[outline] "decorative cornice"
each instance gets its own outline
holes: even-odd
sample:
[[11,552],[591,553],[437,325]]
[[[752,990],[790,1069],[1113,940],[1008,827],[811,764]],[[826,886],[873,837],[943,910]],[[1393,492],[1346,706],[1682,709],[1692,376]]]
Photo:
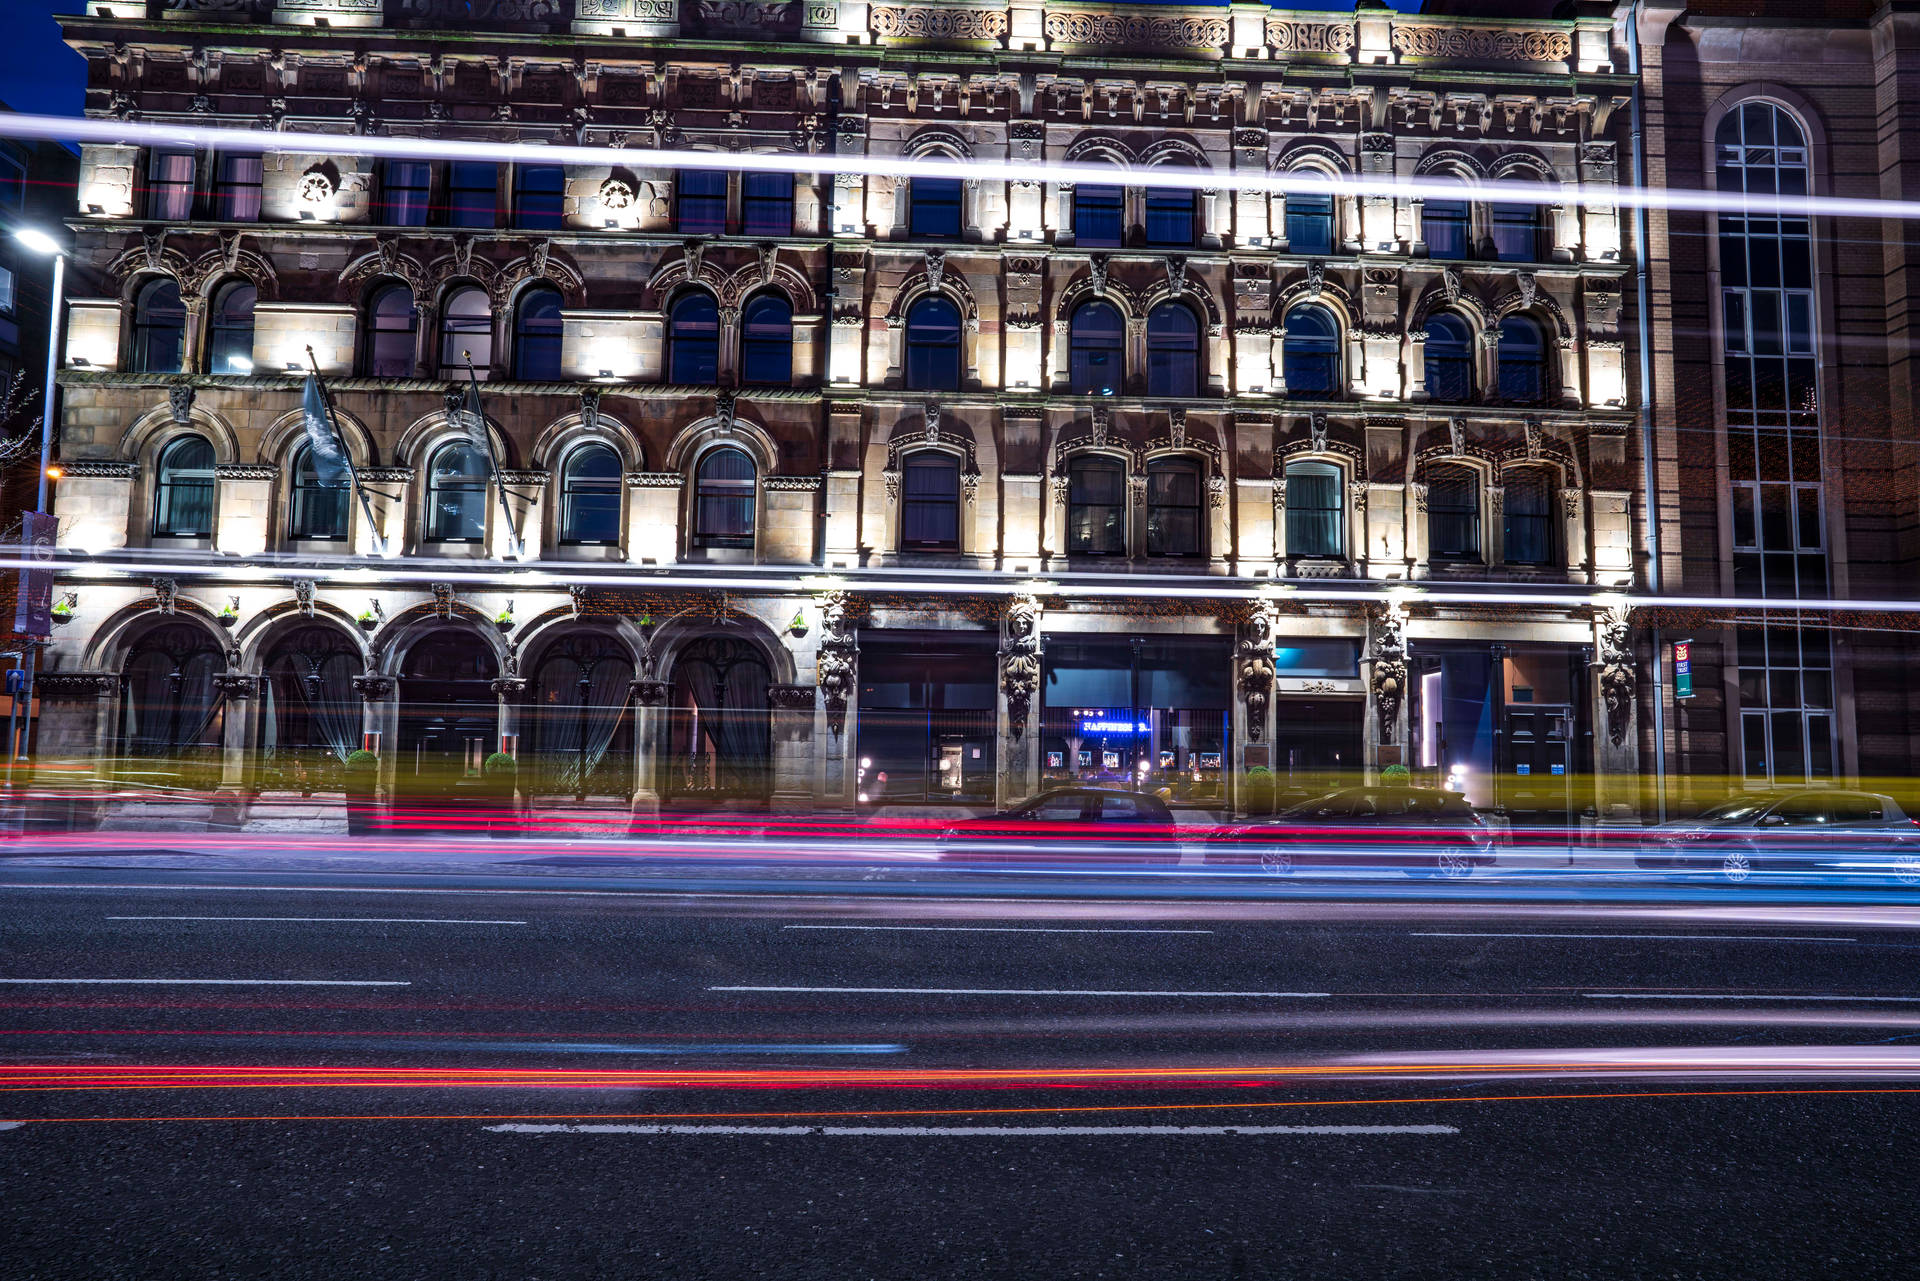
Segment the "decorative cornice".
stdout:
[[280,475],[276,467],[266,464],[218,464],[214,470],[217,480],[252,481],[272,481]]
[[401,467],[373,467],[364,466],[356,468],[356,475],[363,483],[390,484],[403,484],[411,482],[415,474],[411,468]]
[[118,679],[114,674],[105,672],[50,672],[37,675],[34,681],[34,692],[43,700],[79,701],[89,698],[101,698],[111,695],[117,687]]
[[803,685],[773,684],[768,687],[769,707],[780,710],[812,711],[816,704],[815,685]]
[[61,463],[64,477],[76,479],[112,479],[129,480],[135,475],[136,469],[133,463],[98,460],[74,460]]
[[771,492],[812,492],[822,488],[823,480],[821,476],[783,476],[771,475],[763,478],[762,485],[765,490]]
[[683,483],[684,479],[679,472],[627,472],[625,478],[626,486],[631,489],[643,489],[647,488],[662,489],[678,489]]

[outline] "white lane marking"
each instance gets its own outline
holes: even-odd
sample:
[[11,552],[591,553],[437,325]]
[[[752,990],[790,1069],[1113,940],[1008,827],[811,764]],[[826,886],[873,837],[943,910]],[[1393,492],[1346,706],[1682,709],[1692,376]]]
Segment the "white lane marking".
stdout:
[[1203,929],[1006,927],[875,925],[789,924],[781,928],[791,930],[888,931],[897,932],[977,932],[1067,934],[1142,934],[1209,935],[1215,931]]
[[1581,933],[1469,932],[1409,932],[1409,937],[1454,938],[1582,939],[1647,940],[1676,941],[1696,940],[1711,941],[1754,941],[1771,942],[1794,941],[1850,943],[1858,942],[1856,938],[1832,936],[1797,936],[1702,934]]
[[1582,993],[1588,999],[1651,1000],[1783,1001],[1830,1002],[1879,1002],[1920,1003],[1920,996],[1793,995],[1775,994],[1742,995],[1738,994],[1638,993]]
[[204,922],[225,921],[248,922],[327,923],[390,923],[523,926],[528,922],[521,920],[490,920],[443,918],[354,918],[332,917],[306,918],[302,917],[242,916],[105,916],[106,921],[173,921]]
[[886,1137],[936,1138],[949,1137],[1107,1137],[1313,1135],[1340,1136],[1402,1135],[1454,1135],[1461,1131],[1450,1125],[1209,1126],[1138,1125],[1134,1126],[785,1126],[566,1124],[502,1124],[484,1127],[488,1132],[525,1134],[612,1134],[635,1135]]
[[1327,998],[1331,993],[1292,991],[1192,991],[1136,990],[1012,989],[905,987],[739,985],[709,986],[711,992],[863,994],[1062,996],[1123,997],[1248,998]]
[[325,986],[370,987],[411,986],[409,981],[250,979],[160,978],[28,978],[0,977],[0,985],[222,985],[245,986]]

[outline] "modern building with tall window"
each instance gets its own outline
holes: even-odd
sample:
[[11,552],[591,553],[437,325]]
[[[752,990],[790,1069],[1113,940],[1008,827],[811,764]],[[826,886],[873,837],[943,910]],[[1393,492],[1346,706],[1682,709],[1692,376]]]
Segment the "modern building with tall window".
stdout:
[[[94,0],[66,31],[89,63],[91,115],[310,133],[311,150],[250,158],[89,145],[71,220],[78,246],[62,437],[61,541],[101,565],[68,570],[75,611],[50,654],[42,754],[203,758],[238,795],[311,785],[349,748],[375,744],[386,785],[513,751],[537,803],[862,809],[1001,805],[1066,780],[1127,781],[1213,811],[1244,807],[1255,769],[1296,788],[1398,765],[1524,817],[1632,809],[1644,732],[1632,633],[1610,594],[1635,586],[1638,475],[1628,223],[1604,193],[1626,177],[1631,59],[1611,4],[1535,19],[1066,3],[491,3],[355,0],[170,5]],[[326,145],[347,131],[431,140],[618,147],[618,164],[368,159]],[[308,348],[327,379],[366,502],[320,485],[299,424]],[[1103,183],[908,172],[927,158],[1070,162],[1111,170]],[[795,175],[650,166],[659,147],[808,157]],[[1357,195],[1324,182],[1359,175],[1463,180],[1462,199]],[[1474,199],[1472,185],[1513,177],[1586,191],[1546,205]],[[469,380],[479,380],[496,469],[459,419]],[[1287,177],[1286,193],[1210,185],[1210,174]],[[1178,169],[1193,187],[1137,182]]]

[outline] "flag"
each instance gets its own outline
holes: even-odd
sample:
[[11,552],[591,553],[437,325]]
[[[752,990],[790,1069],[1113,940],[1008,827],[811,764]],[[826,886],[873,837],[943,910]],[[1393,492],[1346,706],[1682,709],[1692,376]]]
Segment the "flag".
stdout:
[[341,487],[350,483],[350,470],[343,446],[334,428],[317,374],[309,373],[306,378],[302,405],[304,425],[310,449],[312,463],[318,483],[326,487]]
[[487,460],[490,470],[493,465],[491,440],[484,411],[482,407],[478,382],[470,381],[461,407],[449,414],[450,424],[464,434],[469,443]]

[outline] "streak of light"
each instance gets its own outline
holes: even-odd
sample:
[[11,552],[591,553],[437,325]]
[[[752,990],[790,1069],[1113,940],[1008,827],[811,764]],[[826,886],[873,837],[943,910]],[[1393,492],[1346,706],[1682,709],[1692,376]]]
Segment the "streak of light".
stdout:
[[972,932],[1042,934],[1132,934],[1211,935],[1215,931],[1204,929],[1148,928],[957,926],[868,925],[860,924],[788,924],[781,927],[785,930],[899,932]]
[[1776,1001],[1874,1003],[1920,1003],[1920,996],[1892,995],[1689,993],[1632,993],[1586,992],[1581,994],[1585,999],[1604,1000],[1689,1001],[1693,1000],[1732,1001]]
[[506,1124],[485,1127],[489,1132],[534,1135],[565,1134],[613,1134],[638,1136],[729,1137],[888,1137],[929,1138],[980,1137],[1009,1138],[1068,1137],[1252,1137],[1272,1135],[1324,1136],[1457,1135],[1461,1130],[1451,1125],[1336,1125],[1204,1126],[1149,1125],[1119,1126],[815,1126],[627,1124]]
[[496,920],[453,918],[399,918],[231,916],[110,916],[102,918],[109,921],[239,922],[336,923],[373,924],[434,924],[524,926],[529,923],[524,920]]
[[1327,992],[1297,991],[1274,991],[1030,989],[904,987],[725,985],[707,987],[708,992],[941,995],[1128,997],[1223,998],[1288,998],[1321,999],[1334,995]]
[[1840,943],[1858,943],[1857,938],[1832,936],[1797,936],[1706,934],[1595,933],[1456,932],[1418,931],[1409,933],[1408,937],[1439,938],[1473,938],[1633,940],[1688,941],[1807,942]]

